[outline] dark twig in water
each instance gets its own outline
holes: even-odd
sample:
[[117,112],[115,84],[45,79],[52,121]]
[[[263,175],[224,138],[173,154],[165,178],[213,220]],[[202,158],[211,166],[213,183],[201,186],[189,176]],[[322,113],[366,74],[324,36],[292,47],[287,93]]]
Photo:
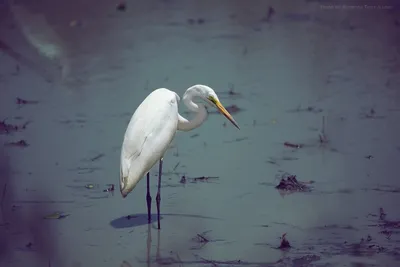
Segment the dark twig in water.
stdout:
[[281,180],[279,184],[275,187],[276,189],[288,192],[310,192],[311,190],[311,188],[306,184],[310,184],[314,183],[313,181],[305,182],[300,182],[296,179],[296,175],[290,175],[285,179],[286,178],[281,178]]
[[365,112],[360,114],[360,117],[364,119],[382,119],[386,117],[384,116],[380,116],[376,115],[376,112],[374,108],[369,109],[367,112]]
[[[373,225],[369,225],[367,226],[379,227],[383,230],[379,232],[385,235],[387,240],[389,240],[394,232],[393,229],[399,229],[400,227],[400,221],[396,221],[388,220],[386,218],[387,215],[382,207],[379,210],[379,223]],[[376,217],[378,217],[378,215],[374,214],[368,214],[367,217],[371,216]],[[398,232],[399,231],[395,232],[398,233]]]
[[174,167],[172,171],[173,172],[177,169],[180,164],[180,162],[178,162]]
[[114,184],[110,184],[106,186],[108,186],[108,188],[103,190],[103,192],[114,192],[115,188]]
[[17,97],[16,100],[16,104],[20,105],[31,104],[38,104],[39,102],[40,101],[30,100],[25,100],[21,98]]
[[189,178],[187,179],[192,179],[194,182],[199,181],[206,181],[210,179],[219,179],[219,177],[213,177],[209,176],[205,177],[206,176],[200,176],[202,177]]
[[280,158],[270,157],[268,158],[270,159],[265,162],[271,164],[275,165],[280,166],[279,161],[292,161],[300,159],[296,157],[284,156]]
[[7,134],[11,132],[15,132],[24,129],[26,129],[26,126],[31,122],[29,121],[26,122],[22,125],[15,125],[6,123],[7,118],[0,122],[0,133],[7,133]]
[[219,179],[219,177],[204,176],[198,177],[189,178],[184,175],[183,175],[180,180],[180,183],[184,184],[189,180],[192,182],[190,183],[195,183],[199,181],[203,182],[207,182],[210,179]]
[[197,234],[198,239],[200,243],[208,243],[209,241],[207,238],[200,234]]
[[237,138],[233,140],[228,141],[224,141],[224,143],[229,143],[238,142],[250,139],[247,137],[243,137],[241,138]]
[[95,161],[100,159],[106,155],[102,153],[101,153],[96,156],[90,159],[90,161],[94,162]]
[[297,144],[288,142],[284,142],[284,146],[292,148],[294,148],[298,149],[303,147],[303,144]]
[[5,146],[12,146],[19,147],[24,148],[22,147],[27,147],[30,145],[24,140],[19,140],[21,141],[13,142],[5,143]]

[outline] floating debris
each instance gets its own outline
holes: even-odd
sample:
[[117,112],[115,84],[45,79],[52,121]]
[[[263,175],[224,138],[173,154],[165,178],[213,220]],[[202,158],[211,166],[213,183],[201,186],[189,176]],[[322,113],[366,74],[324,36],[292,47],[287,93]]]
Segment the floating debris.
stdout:
[[86,184],[85,187],[87,189],[94,189],[95,187],[95,185],[93,184]]
[[4,119],[4,120],[0,122],[0,135],[1,133],[5,133],[7,134],[12,132],[16,132],[22,130],[22,129],[26,129],[26,126],[31,122],[29,121],[27,122],[22,125],[15,125],[6,123],[6,120],[8,119]]
[[180,180],[180,183],[185,184],[187,180],[185,175],[183,175]]
[[38,104],[39,102],[40,101],[30,100],[25,100],[21,98],[18,98],[17,96],[16,100],[16,104],[20,105],[31,104]]
[[103,192],[114,192],[115,188],[114,184],[108,184],[108,186],[107,184],[108,188],[103,190]]
[[24,140],[19,140],[21,141],[13,142],[6,143],[3,145],[7,146],[22,147],[20,148],[27,147],[30,145]]
[[386,235],[386,239],[390,240],[393,234],[399,234],[400,232],[400,231],[399,231],[395,229],[400,229],[400,221],[398,220],[390,220],[386,219],[387,215],[383,208],[381,206],[379,210],[379,215],[373,214],[368,214],[367,217],[371,216],[374,217],[379,217],[379,219],[376,224],[370,225],[367,226],[372,227],[377,227],[381,228],[380,234]]
[[287,233],[284,233],[280,239],[281,239],[281,242],[279,247],[277,248],[282,250],[286,250],[290,248],[291,248],[291,246],[289,242],[286,237]]
[[275,187],[276,189],[281,190],[287,192],[310,192],[311,190],[311,188],[306,184],[310,184],[314,183],[314,181],[304,182],[300,182],[296,179],[296,175],[290,175],[285,179],[286,178],[281,178],[281,180],[279,184]]
[[369,109],[368,111],[364,112],[363,111],[360,115],[360,117],[363,119],[382,119],[386,117],[384,116],[382,116],[376,115],[376,112],[374,108]]
[[288,142],[284,142],[284,146],[292,148],[294,148],[298,149],[303,147],[305,145],[301,144],[297,144]]
[[185,184],[188,180],[192,183],[195,183],[199,181],[204,182],[206,182],[211,179],[219,179],[219,177],[203,176],[199,177],[189,178],[184,175],[183,175],[180,180],[180,183]]
[[63,219],[69,216],[70,215],[62,212],[54,212],[54,213],[44,216],[44,219]]
[[[101,192],[114,192],[115,188],[115,185],[113,184],[106,184],[105,187],[107,188],[103,189],[99,189],[100,187],[100,185],[98,184],[89,183],[83,186],[88,190],[92,190],[97,189],[94,191],[98,193]],[[81,188],[82,187],[78,187],[77,189]],[[75,186],[70,186],[73,187]]]
[[102,153],[101,153],[96,156],[90,159],[90,161],[93,161],[91,162],[96,161],[100,159],[106,155]]
[[201,234],[197,234],[195,239],[200,243],[208,243],[209,241],[208,239]]

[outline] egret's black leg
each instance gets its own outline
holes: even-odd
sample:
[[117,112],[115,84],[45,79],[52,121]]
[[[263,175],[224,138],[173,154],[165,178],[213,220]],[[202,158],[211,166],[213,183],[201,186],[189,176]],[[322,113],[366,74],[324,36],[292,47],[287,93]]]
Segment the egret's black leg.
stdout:
[[158,223],[158,229],[160,229],[160,204],[161,200],[160,191],[161,182],[162,170],[163,158],[161,158],[159,163],[159,167],[158,184],[158,190],[156,198],[157,209]]
[[148,218],[148,223],[151,223],[151,206],[152,198],[150,194],[150,175],[148,171],[147,176],[147,193],[146,198],[147,202]]

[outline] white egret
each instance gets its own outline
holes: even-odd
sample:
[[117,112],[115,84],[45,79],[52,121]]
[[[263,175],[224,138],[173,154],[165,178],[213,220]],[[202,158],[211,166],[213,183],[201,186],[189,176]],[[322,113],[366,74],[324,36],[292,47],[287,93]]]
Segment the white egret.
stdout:
[[149,188],[150,170],[159,160],[158,190],[156,198],[158,221],[158,229],[160,229],[160,187],[162,171],[163,157],[168,147],[172,141],[177,131],[189,131],[198,127],[206,120],[208,113],[204,104],[192,102],[195,97],[203,100],[210,105],[215,107],[235,126],[240,129],[238,125],[228,111],[224,108],[214,90],[205,85],[194,85],[186,90],[183,96],[183,101],[189,110],[197,113],[193,120],[187,120],[178,113],[178,104],[180,97],[174,92],[165,88],[159,88],[150,93],[135,111],[126,129],[122,146],[120,164],[120,190],[124,199],[134,188],[137,184],[144,176],[147,172],[147,195],[146,195],[148,214],[148,222],[151,222],[151,198]]

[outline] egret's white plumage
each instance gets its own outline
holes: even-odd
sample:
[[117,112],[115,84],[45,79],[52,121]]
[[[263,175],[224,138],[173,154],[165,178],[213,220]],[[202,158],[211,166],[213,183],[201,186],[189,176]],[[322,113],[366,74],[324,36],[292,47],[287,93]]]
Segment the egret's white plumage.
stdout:
[[[157,198],[158,218],[159,222],[160,182],[162,170],[162,162],[161,160],[173,139],[177,130],[184,131],[189,131],[200,126],[206,119],[208,114],[204,104],[192,102],[195,97],[203,100],[210,105],[215,107],[238,128],[240,128],[227,110],[223,107],[213,89],[204,85],[195,85],[187,89],[183,97],[183,101],[190,111],[196,112],[196,116],[190,121],[181,116],[178,112],[178,105],[180,98],[176,93],[165,88],[159,88],[150,93],[135,111],[130,121],[126,130],[122,146],[120,164],[120,189],[121,193],[124,198],[134,189],[137,184],[152,167],[160,160],[159,182]],[[149,192],[149,186],[148,184],[147,200],[149,221],[150,221],[151,198]]]
[[124,138],[121,154],[121,172],[120,177],[121,181],[121,192],[124,197],[134,188],[139,181],[157,162],[165,153],[169,145],[175,136],[178,124],[178,106],[179,96],[174,92],[164,88],[160,88],[150,93],[139,106],[133,115],[128,125]]

